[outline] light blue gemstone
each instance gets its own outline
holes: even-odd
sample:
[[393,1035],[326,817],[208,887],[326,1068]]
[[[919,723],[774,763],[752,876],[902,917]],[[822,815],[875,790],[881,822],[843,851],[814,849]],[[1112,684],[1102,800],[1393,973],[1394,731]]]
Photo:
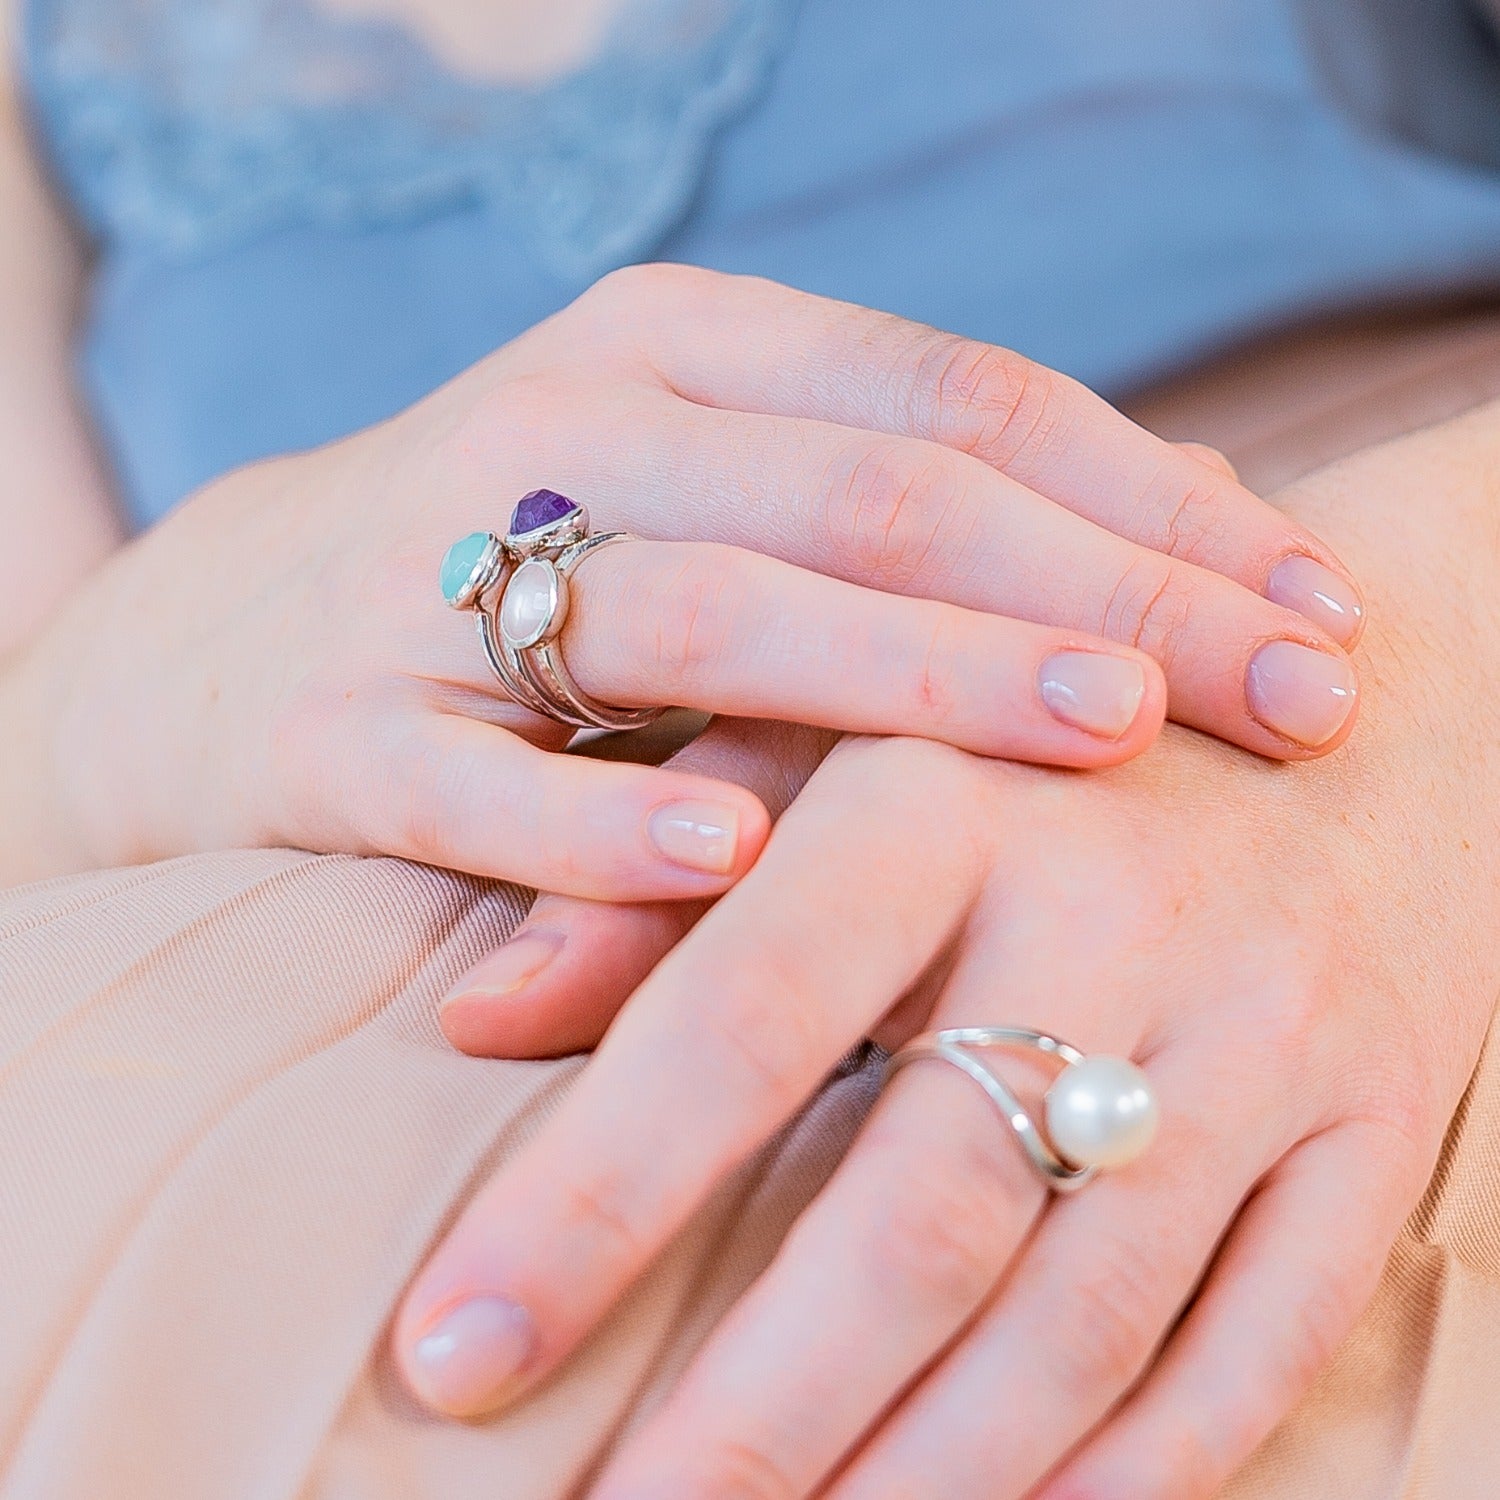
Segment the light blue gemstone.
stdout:
[[446,552],[441,566],[440,585],[445,599],[450,605],[456,601],[470,581],[490,541],[490,534],[486,532],[474,532],[454,543]]

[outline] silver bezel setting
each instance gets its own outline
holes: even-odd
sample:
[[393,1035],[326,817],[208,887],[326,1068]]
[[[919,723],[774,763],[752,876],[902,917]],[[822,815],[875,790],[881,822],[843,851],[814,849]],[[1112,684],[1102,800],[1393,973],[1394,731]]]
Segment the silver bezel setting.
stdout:
[[507,533],[503,544],[513,557],[520,559],[528,558],[542,552],[560,549],[581,540],[589,534],[589,520],[587,508],[575,501],[575,509],[555,521],[523,533]]
[[508,561],[505,544],[495,533],[487,533],[488,540],[462,588],[448,603],[450,608],[461,611],[473,609],[499,580]]
[[569,604],[569,589],[567,579],[550,559],[532,556],[521,561],[507,581],[507,592],[527,569],[545,572],[549,588],[546,617],[525,637],[513,637],[506,627],[504,616],[504,597],[502,593],[497,610],[502,641],[511,651],[524,651],[556,638],[565,623]]

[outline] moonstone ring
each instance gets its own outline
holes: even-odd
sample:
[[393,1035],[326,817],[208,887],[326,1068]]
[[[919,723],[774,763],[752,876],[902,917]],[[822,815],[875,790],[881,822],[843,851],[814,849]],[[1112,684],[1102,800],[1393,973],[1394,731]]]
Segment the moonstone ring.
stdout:
[[486,660],[510,696],[540,715],[578,728],[636,729],[660,717],[660,708],[620,708],[600,703],[581,690],[568,672],[559,640],[568,616],[571,578],[579,563],[594,551],[633,538],[622,532],[590,534],[586,508],[556,491],[541,489],[525,495],[516,505],[506,536],[477,531],[453,544],[443,559],[440,584],[449,607],[473,611]]
[[[1102,1169],[1124,1166],[1143,1154],[1155,1135],[1159,1113],[1155,1094],[1144,1072],[1125,1058],[1103,1054],[1086,1055],[1056,1037],[1024,1028],[978,1027],[941,1030],[918,1036],[895,1053],[887,1064],[886,1077],[915,1061],[934,1057],[962,1070],[985,1090],[1021,1143],[1029,1161],[1052,1191],[1063,1193],[1079,1190]],[[1043,1098],[1045,1136],[1011,1090],[976,1054],[999,1048],[1023,1048],[1054,1056],[1065,1064]]]

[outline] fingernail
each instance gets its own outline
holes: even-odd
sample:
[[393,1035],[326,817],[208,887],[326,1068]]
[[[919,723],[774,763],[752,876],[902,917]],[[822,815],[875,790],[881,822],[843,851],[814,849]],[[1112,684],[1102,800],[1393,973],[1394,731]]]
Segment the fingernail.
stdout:
[[499,998],[518,991],[533,980],[552,962],[565,941],[563,934],[543,929],[523,931],[489,955],[456,984],[444,1001],[444,1006],[459,997],[483,999]]
[[1364,607],[1361,598],[1349,582],[1309,556],[1295,555],[1286,558],[1272,571],[1266,587],[1266,597],[1273,602],[1296,611],[1328,633],[1341,645],[1348,646],[1357,638],[1363,625]]
[[1271,730],[1310,749],[1325,744],[1342,728],[1352,712],[1357,696],[1357,682],[1351,666],[1344,658],[1285,640],[1265,644],[1250,661],[1246,686],[1249,705],[1255,716]]
[[1102,653],[1070,651],[1054,654],[1043,663],[1039,673],[1039,691],[1047,707],[1057,719],[1101,737],[1116,739],[1123,735],[1136,719],[1146,692],[1146,676],[1139,662]]
[[647,833],[660,853],[669,861],[699,872],[726,874],[733,868],[737,846],[739,815],[732,807],[704,802],[686,801],[660,807],[648,818]]
[[501,1298],[481,1297],[460,1304],[414,1346],[410,1369],[416,1392],[425,1403],[452,1416],[476,1416],[491,1412],[503,1404],[507,1391],[533,1352],[536,1340],[533,1322],[526,1310]]

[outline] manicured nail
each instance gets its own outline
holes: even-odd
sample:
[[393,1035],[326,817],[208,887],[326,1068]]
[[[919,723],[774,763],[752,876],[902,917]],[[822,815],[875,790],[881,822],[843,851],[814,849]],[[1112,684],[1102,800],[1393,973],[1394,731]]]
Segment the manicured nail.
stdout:
[[522,931],[486,957],[456,984],[442,1003],[446,1005],[456,999],[497,999],[516,992],[528,984],[552,962],[565,941],[563,934],[544,929]]
[[1138,715],[1147,688],[1143,668],[1135,661],[1102,653],[1070,651],[1054,654],[1043,663],[1039,673],[1039,690],[1047,707],[1057,719],[1095,735],[1115,740],[1125,734]]
[[535,1327],[524,1308],[499,1298],[482,1296],[460,1304],[413,1347],[410,1373],[417,1393],[424,1402],[447,1414],[465,1417],[479,1416],[496,1410],[503,1402],[513,1382],[535,1350]]
[[706,802],[687,801],[667,805],[657,809],[649,818],[647,828],[650,839],[662,855],[671,862],[699,872],[726,874],[733,868],[737,846],[739,815],[735,808]]
[[1354,671],[1345,658],[1283,640],[1266,644],[1250,659],[1245,690],[1252,713],[1266,726],[1282,736],[1310,749],[1327,743],[1344,725],[1354,708],[1358,690]]
[[1364,607],[1361,598],[1350,583],[1311,557],[1295,555],[1286,558],[1272,571],[1266,587],[1266,597],[1273,602],[1297,612],[1324,630],[1341,645],[1348,646],[1358,637],[1364,621]]

